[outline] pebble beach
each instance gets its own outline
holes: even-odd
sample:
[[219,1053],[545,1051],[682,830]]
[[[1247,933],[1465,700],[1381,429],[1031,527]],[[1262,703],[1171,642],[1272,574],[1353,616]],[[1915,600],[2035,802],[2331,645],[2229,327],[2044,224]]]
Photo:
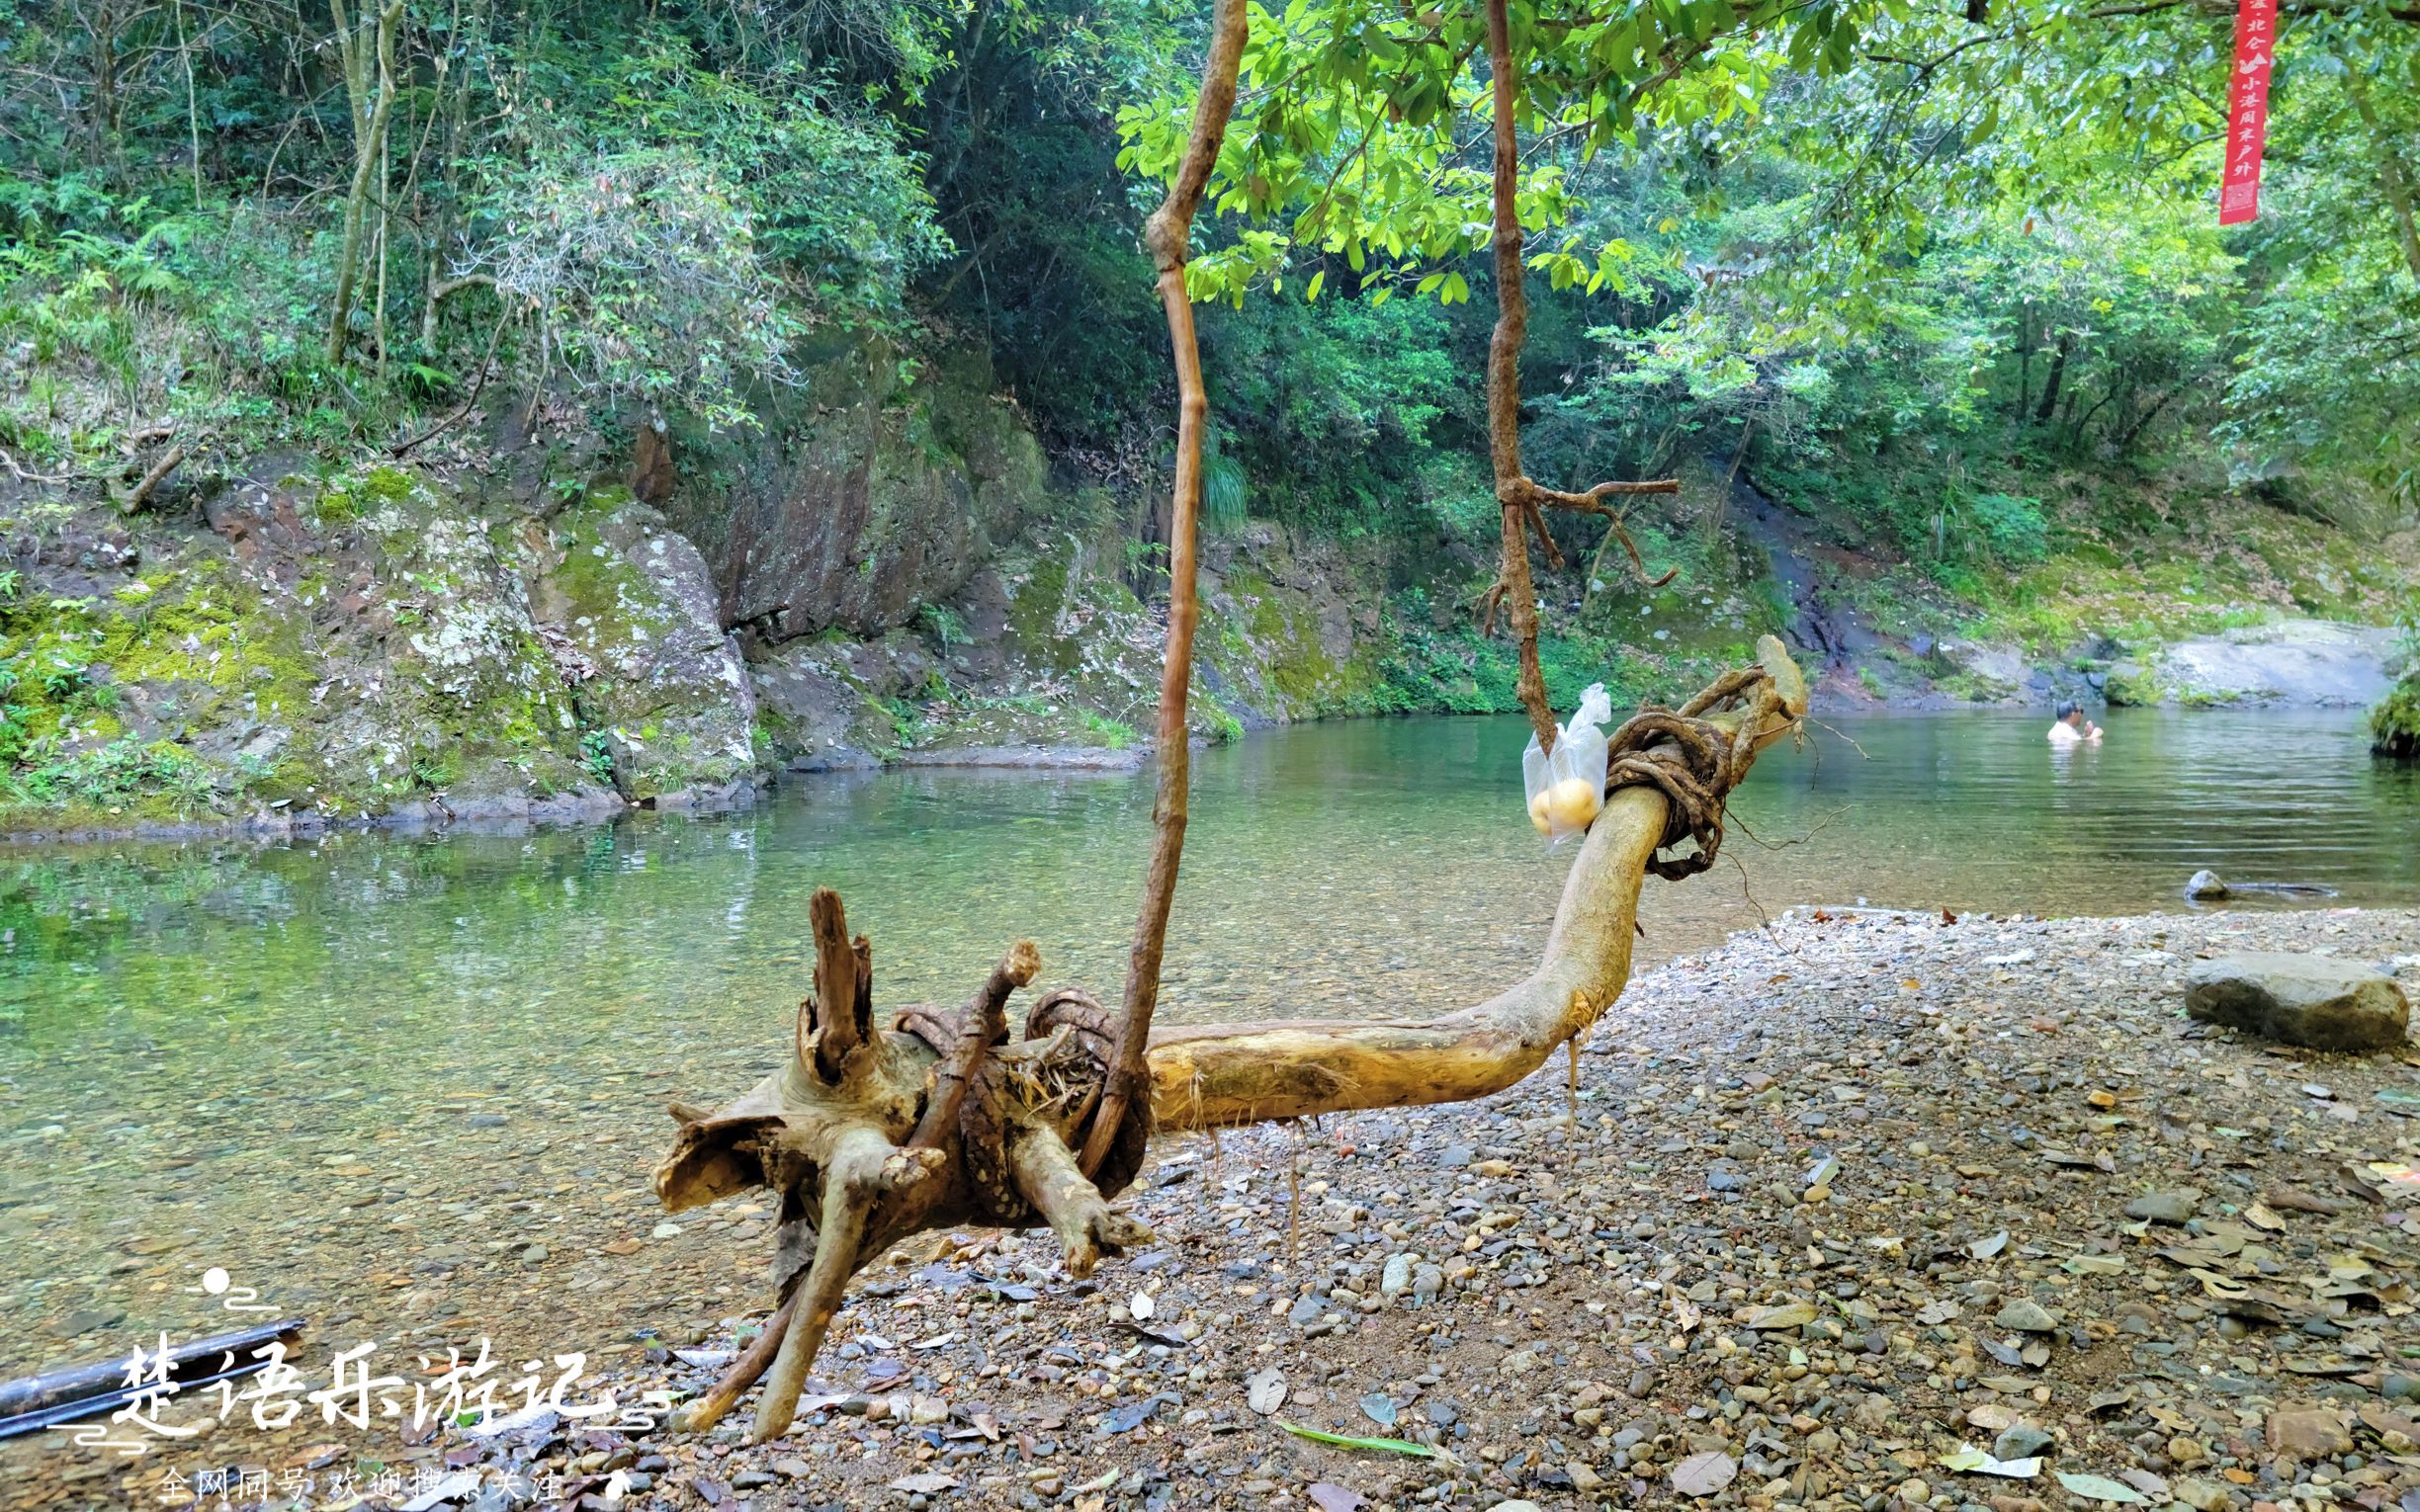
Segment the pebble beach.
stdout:
[[[2420,1224],[2420,1054],[2313,1055],[2188,1020],[2180,984],[2195,960],[2244,950],[2310,952],[2377,966],[2420,987],[2420,913],[2341,910],[2049,920],[1801,909],[1637,978],[1577,1056],[1489,1101],[1163,1140],[1129,1202],[1158,1237],[1076,1283],[1045,1236],[975,1231],[917,1239],[861,1275],[790,1436],[744,1447],[746,1404],[710,1435],[626,1432],[530,1412],[500,1431],[332,1433],[316,1416],[277,1434],[234,1420],[202,1439],[215,1463],[275,1473],[371,1458],[434,1506],[509,1507],[527,1483],[586,1508],[1459,1508],[1699,1506],[1885,1512],[2145,1506],[2249,1512],[2420,1505],[2420,1345],[2411,1285]],[[603,1380],[624,1397],[703,1389],[763,1311],[640,1318]],[[10,1505],[87,1505],[128,1472],[56,1441],[9,1449]],[[689,1214],[687,1261],[762,1275],[760,1223]],[[1300,1430],[1389,1445],[1337,1446]]]

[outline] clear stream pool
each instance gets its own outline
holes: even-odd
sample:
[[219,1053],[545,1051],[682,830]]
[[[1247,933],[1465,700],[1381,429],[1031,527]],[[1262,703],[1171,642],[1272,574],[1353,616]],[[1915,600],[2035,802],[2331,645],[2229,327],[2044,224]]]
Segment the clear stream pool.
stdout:
[[[663,1099],[721,1100],[745,1087],[785,1050],[791,1008],[807,985],[805,900],[817,884],[835,884],[874,943],[878,1005],[960,1000],[1011,939],[1037,940],[1046,977],[1115,994],[1149,825],[1149,777],[921,770],[790,785],[751,813],[530,833],[0,850],[0,1374],[107,1351],[128,1329],[177,1323],[194,1273],[216,1264],[324,1322],[499,1332],[547,1326],[628,1341],[630,1324],[752,1305],[762,1252],[739,1214],[734,1239],[634,1268],[599,1251],[651,1237],[647,1175],[669,1131]],[[2191,871],[2327,883],[2350,905],[2420,904],[2420,774],[2371,761],[2353,715],[2115,712],[2105,747],[2053,754],[2037,714],[1862,716],[1766,754],[1737,803],[1729,863],[1684,885],[1649,882],[1643,961],[1701,947],[1793,902],[1871,903],[2068,913],[2172,909]],[[1316,1014],[1426,1014],[1473,1000],[1524,970],[1540,945],[1569,855],[1545,855],[1519,803],[1519,721],[1436,719],[1310,725],[1201,753],[1163,1011],[1172,1020]]]

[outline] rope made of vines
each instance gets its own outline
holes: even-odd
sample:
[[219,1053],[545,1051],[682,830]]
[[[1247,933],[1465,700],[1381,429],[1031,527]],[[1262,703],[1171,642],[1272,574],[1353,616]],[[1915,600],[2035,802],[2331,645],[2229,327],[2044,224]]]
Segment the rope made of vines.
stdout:
[[[1677,711],[1648,705],[1608,736],[1607,795],[1632,786],[1653,786],[1663,793],[1671,803],[1667,829],[1647,869],[1666,880],[1678,881],[1709,869],[1722,842],[1724,809],[1728,793],[1748,772],[1767,704],[1778,704],[1768,674],[1760,668],[1740,668],[1727,673]],[[1754,712],[1730,729],[1702,716],[1731,709]],[[1695,840],[1695,852],[1677,856],[1666,855],[1685,840]]]
[[[1026,1226],[1038,1218],[1009,1176],[1006,1141],[1010,1134],[1002,1064],[987,1054],[959,1111],[958,1134],[970,1191],[981,1217],[1004,1226]],[[1028,1016],[1023,1036],[1028,1042],[1045,1040],[1062,1027],[1070,1028],[1073,1058],[1088,1063],[1088,1075],[1079,1071],[1072,1079],[1082,1088],[1084,1112],[1072,1133],[1077,1143],[1100,1110],[1100,1090],[1110,1067],[1116,1033],[1116,1017],[1080,988],[1065,987],[1046,992]],[[1128,1185],[1141,1168],[1151,1130],[1151,1111],[1148,1099],[1127,1105],[1102,1166],[1092,1178],[1104,1197],[1114,1196]],[[946,1056],[961,1031],[963,1014],[918,1007],[902,1011],[894,1026],[923,1040],[935,1052]]]

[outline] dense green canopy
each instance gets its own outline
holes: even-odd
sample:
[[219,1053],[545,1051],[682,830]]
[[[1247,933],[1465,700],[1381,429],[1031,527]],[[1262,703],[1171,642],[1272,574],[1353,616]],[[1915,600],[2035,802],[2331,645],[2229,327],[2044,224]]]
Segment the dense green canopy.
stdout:
[[[811,5],[408,0],[382,13],[241,0],[67,0],[1,11],[5,323],[16,339],[88,356],[124,392],[120,411],[61,396],[5,440],[34,462],[110,442],[161,402],[229,436],[386,442],[464,396],[492,357],[511,385],[565,380],[594,403],[744,428],[819,330],[978,337],[1050,437],[1107,478],[1150,476],[1167,393],[1136,231],[1182,135],[1202,17],[1134,0],[822,0]],[[1520,213],[1539,298],[1528,371],[1538,472],[1651,471],[1682,449],[1748,452],[1779,488],[1814,468],[1863,534],[1913,552],[2021,560],[2037,546],[2042,469],[2140,462],[2215,487],[2230,477],[2333,516],[2382,518],[2411,501],[2420,443],[2420,243],[2411,214],[2420,126],[2420,13],[2396,0],[2287,4],[2282,11],[2266,214],[2222,233],[2213,214],[2232,12],[2206,1],[1618,0],[1510,8],[1523,127]],[[1492,509],[1478,480],[1477,372],[1489,297],[1484,19],[1478,5],[1302,0],[1253,12],[1243,95],[1190,271],[1196,296],[1236,305],[1203,330],[1216,418],[1208,501],[1214,524],[1257,511],[1339,532],[1477,528]],[[1920,478],[1877,492],[1863,470],[1893,454]]]

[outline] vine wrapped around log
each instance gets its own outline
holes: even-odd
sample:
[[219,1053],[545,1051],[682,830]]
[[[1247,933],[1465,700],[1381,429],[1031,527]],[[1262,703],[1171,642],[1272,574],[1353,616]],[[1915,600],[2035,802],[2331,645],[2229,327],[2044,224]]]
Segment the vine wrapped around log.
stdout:
[[[909,1008],[874,1031],[870,944],[849,937],[839,897],[821,889],[810,910],[817,949],[816,995],[800,1006],[793,1056],[743,1097],[713,1113],[675,1104],[680,1131],[654,1181],[659,1200],[675,1213],[761,1185],[777,1195],[782,1222],[772,1274],[781,1309],[720,1384],[685,1412],[682,1427],[710,1427],[762,1375],[768,1379],[751,1437],[758,1443],[786,1432],[811,1365],[855,1271],[910,1232],[970,1224],[1047,1225],[1060,1237],[1069,1274],[1084,1276],[1105,1256],[1149,1239],[1149,1230],[1109,1205],[1139,1169],[1150,1130],[1196,1130],[1322,1113],[1452,1102],[1487,1096],[1514,1084],[1609,1009],[1628,979],[1640,889],[1660,851],[1693,828],[1655,780],[1622,771],[1571,869],[1539,968],[1487,1002],[1431,1020],[1301,1020],[1167,1029],[1152,1036],[1145,1060],[1151,1103],[1113,1112],[1106,1098],[1119,1024],[1080,990],[1048,992],[1028,1016],[1022,1040],[1007,1040],[1004,1002],[1039,970],[1031,942],[1014,945],[961,1011]],[[1805,712],[1805,683],[1777,639],[1764,638],[1759,666],[1726,675],[1685,713],[1737,755],[1712,776],[1718,804],[1760,748],[1794,731]],[[1685,761],[1678,741],[1641,752],[1644,760]],[[1077,1153],[1096,1139],[1107,1154],[1088,1174]]]

